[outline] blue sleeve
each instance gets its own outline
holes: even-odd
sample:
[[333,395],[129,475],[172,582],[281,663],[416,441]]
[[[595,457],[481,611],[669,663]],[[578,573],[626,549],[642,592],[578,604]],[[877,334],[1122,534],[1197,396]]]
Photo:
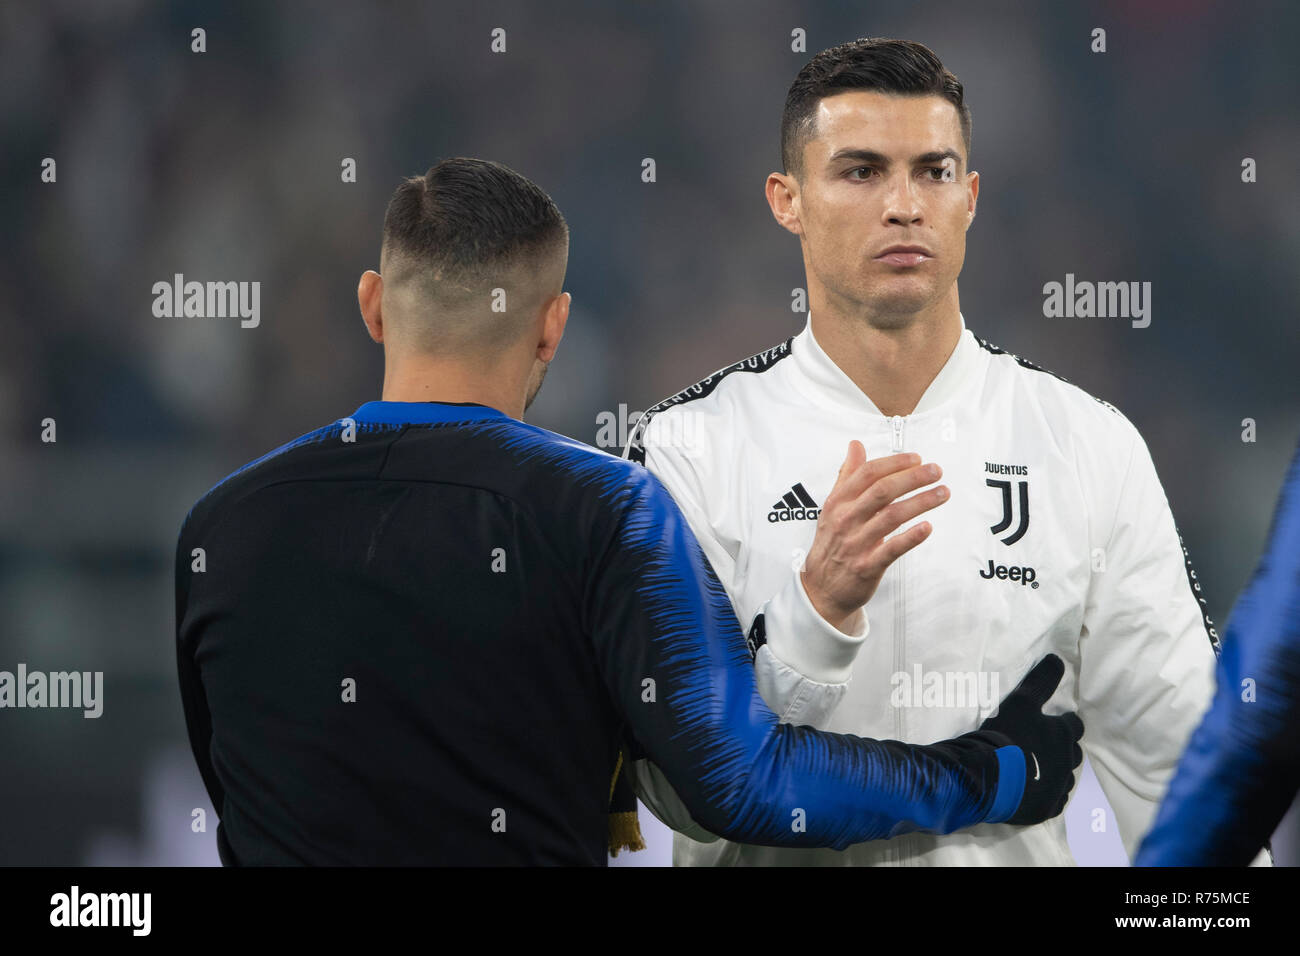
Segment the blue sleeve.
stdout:
[[1300,449],[1296,450],[1284,484],[1263,557],[1230,616],[1217,666],[1217,690],[1209,710],[1192,736],[1153,825],[1134,862],[1143,866],[1239,866],[1249,864],[1281,820],[1300,787],[1300,752],[1294,737],[1300,730]]
[[959,740],[928,746],[870,740],[780,723],[758,694],[746,642],[727,596],[680,511],[656,477],[643,469],[631,465],[619,493],[621,519],[593,570],[585,603],[586,623],[604,679],[636,742],[662,771],[698,824],[723,838],[756,845],[837,848],[917,830],[946,833],[981,822],[1001,822],[1016,811],[1025,785],[1023,755],[1017,747],[992,748]]

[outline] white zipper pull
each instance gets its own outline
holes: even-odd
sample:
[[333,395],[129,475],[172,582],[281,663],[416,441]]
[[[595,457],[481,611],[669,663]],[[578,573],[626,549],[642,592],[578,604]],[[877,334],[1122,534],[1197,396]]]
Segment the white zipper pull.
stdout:
[[892,416],[893,436],[893,442],[892,451],[896,453],[903,451],[903,434],[905,419],[901,416]]

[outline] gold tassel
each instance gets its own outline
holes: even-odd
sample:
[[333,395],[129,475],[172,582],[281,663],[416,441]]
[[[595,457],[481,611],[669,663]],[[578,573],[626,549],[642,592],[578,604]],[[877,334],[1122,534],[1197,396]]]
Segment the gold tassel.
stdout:
[[[612,812],[608,814],[608,843],[610,857],[616,857],[621,850],[640,851],[646,848],[640,828],[637,811]],[[616,782],[624,760],[623,752],[620,751],[615,770],[611,779],[609,799],[612,799]]]
[[639,825],[638,814],[634,811],[625,811],[609,814],[609,852],[612,857],[616,857],[623,848],[632,851],[645,850],[645,845]]

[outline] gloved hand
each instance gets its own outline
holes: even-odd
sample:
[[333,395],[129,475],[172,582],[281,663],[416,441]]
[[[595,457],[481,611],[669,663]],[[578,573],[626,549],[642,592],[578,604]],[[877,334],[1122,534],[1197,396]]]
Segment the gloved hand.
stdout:
[[976,731],[956,739],[981,742],[996,747],[1011,745],[1018,747],[1024,754],[1026,768],[1024,792],[1015,813],[1003,822],[1015,825],[1037,824],[1058,815],[1065,809],[1075,779],[1073,771],[1083,761],[1079,741],[1084,731],[1083,723],[1075,712],[1054,716],[1042,714],[1042,708],[1055,691],[1064,673],[1064,663],[1058,656],[1048,653],[1001,703],[996,715],[985,720]]

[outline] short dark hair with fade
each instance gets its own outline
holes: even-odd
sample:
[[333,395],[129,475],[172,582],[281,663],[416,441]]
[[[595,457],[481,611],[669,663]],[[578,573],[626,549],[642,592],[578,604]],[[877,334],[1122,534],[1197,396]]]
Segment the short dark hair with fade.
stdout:
[[394,279],[414,278],[440,298],[461,299],[493,283],[497,276],[520,265],[543,265],[568,248],[568,225],[551,197],[529,179],[500,163],[472,158],[457,157],[442,160],[421,176],[407,178],[395,191],[387,207],[384,225],[382,256],[396,265]]
[[968,164],[971,145],[971,111],[965,103],[963,86],[930,49],[913,41],[883,38],[862,38],[829,48],[817,54],[800,70],[787,95],[781,124],[781,151],[785,172],[801,180],[804,148],[815,135],[816,107],[821,99],[843,92],[860,90],[907,96],[935,95],[947,99],[958,111]]

